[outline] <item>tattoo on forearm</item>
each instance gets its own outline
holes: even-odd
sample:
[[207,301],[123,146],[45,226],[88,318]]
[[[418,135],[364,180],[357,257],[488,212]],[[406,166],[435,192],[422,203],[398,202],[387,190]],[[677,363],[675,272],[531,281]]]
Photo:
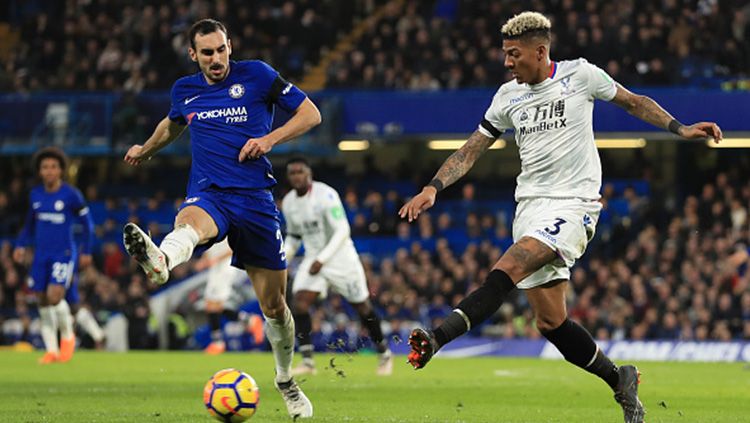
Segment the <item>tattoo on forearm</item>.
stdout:
[[660,128],[667,129],[670,122],[674,119],[672,115],[665,110],[657,103],[652,99],[646,96],[641,96],[638,101],[637,105],[631,113],[636,117],[637,117]]
[[442,165],[435,176],[438,179],[442,182],[445,188],[455,182],[468,172],[479,157],[483,153],[490,147],[495,140],[485,136],[478,131],[475,131],[461,148],[453,153]]

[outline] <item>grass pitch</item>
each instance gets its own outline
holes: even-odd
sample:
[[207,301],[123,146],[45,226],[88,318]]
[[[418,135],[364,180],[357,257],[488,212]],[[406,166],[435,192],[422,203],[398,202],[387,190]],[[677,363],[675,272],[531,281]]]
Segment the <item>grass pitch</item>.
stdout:
[[[437,358],[423,370],[412,371],[402,355],[398,357],[392,377],[378,377],[374,374],[376,359],[374,355],[320,354],[316,357],[319,375],[301,378],[302,386],[314,404],[315,422],[622,422],[622,414],[609,389],[602,381],[562,361],[488,358],[457,359]],[[203,383],[218,369],[234,367],[250,373],[260,385],[261,398],[258,411],[250,422],[289,422],[285,407],[272,385],[273,361],[270,354],[250,353],[229,353],[219,356],[206,356],[200,353],[133,352],[125,354],[88,352],[78,352],[70,363],[39,367],[36,362],[41,354],[1,351],[0,361],[0,422],[213,422],[201,403]],[[640,395],[647,409],[647,422],[750,422],[750,367],[744,364],[662,363],[637,363],[643,373]]]

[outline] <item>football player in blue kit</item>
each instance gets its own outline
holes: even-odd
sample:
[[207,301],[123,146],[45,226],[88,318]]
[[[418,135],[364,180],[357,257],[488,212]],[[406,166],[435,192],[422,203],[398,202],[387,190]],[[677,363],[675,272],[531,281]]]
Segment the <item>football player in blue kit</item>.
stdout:
[[[80,191],[62,180],[67,160],[63,151],[55,147],[46,147],[37,152],[33,159],[34,168],[42,182],[30,191],[30,206],[24,226],[19,235],[13,254],[15,262],[24,263],[27,247],[34,245],[34,256],[30,272],[30,288],[38,297],[42,338],[47,352],[38,362],[46,364],[71,360],[75,347],[75,337],[70,306],[78,304],[78,293],[75,275],[79,264],[83,267],[91,264],[90,250],[93,233],[93,222],[86,204]],[[73,232],[74,224],[80,224],[83,229],[82,249],[79,254]],[[58,328],[62,339],[58,347]]]
[[[227,236],[233,252],[232,264],[246,271],[252,281],[266,320],[266,333],[271,344],[276,364],[275,384],[285,401],[289,414],[294,417],[312,417],[312,405],[291,376],[291,365],[295,341],[293,319],[285,299],[287,268],[279,215],[271,191],[276,182],[267,155],[276,144],[283,143],[303,134],[320,123],[321,117],[317,108],[301,90],[285,80],[269,65],[259,60],[229,61],[232,45],[224,25],[212,19],[204,19],[194,24],[189,31],[190,47],[188,52],[192,60],[198,64],[201,72],[178,79],[171,90],[171,108],[167,117],[159,123],[151,137],[142,145],[133,145],[123,160],[132,165],[138,165],[177,138],[187,126],[191,132],[192,162],[186,200],[176,216],[174,228],[158,247],[137,225],[129,224],[124,227],[124,243],[129,253],[139,264],[152,282],[163,285],[168,279],[170,270],[189,259],[195,250],[202,251]],[[277,106],[292,115],[284,125],[271,131],[274,111]]]

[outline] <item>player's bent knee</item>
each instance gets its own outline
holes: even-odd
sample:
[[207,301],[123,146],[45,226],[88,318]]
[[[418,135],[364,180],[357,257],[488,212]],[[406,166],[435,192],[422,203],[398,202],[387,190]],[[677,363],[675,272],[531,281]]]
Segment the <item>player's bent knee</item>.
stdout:
[[565,320],[566,316],[536,315],[536,325],[539,332],[543,334],[546,332],[549,332],[559,327]]

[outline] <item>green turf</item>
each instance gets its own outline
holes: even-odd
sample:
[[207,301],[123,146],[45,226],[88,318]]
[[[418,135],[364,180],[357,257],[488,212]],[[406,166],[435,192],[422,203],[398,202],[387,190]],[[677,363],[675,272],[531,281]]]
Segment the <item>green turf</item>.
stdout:
[[[374,373],[376,359],[373,355],[335,356],[335,370],[325,368],[333,355],[318,355],[319,375],[305,378],[301,385],[316,407],[314,421],[328,422],[622,422],[621,412],[604,382],[564,362],[529,359],[437,359],[424,370],[414,372],[398,356],[393,377],[376,377]],[[272,358],[269,354],[234,353],[211,357],[196,353],[105,353],[79,352],[70,363],[42,367],[35,363],[40,354],[2,351],[0,355],[0,422],[212,422],[201,403],[203,384],[214,371],[227,367],[235,367],[250,373],[260,385],[261,399],[258,414],[250,421],[289,422],[282,400],[272,387]],[[750,422],[750,369],[744,364],[644,363],[639,363],[642,373],[641,397],[648,411],[647,422]],[[335,373],[342,370],[344,377]]]

